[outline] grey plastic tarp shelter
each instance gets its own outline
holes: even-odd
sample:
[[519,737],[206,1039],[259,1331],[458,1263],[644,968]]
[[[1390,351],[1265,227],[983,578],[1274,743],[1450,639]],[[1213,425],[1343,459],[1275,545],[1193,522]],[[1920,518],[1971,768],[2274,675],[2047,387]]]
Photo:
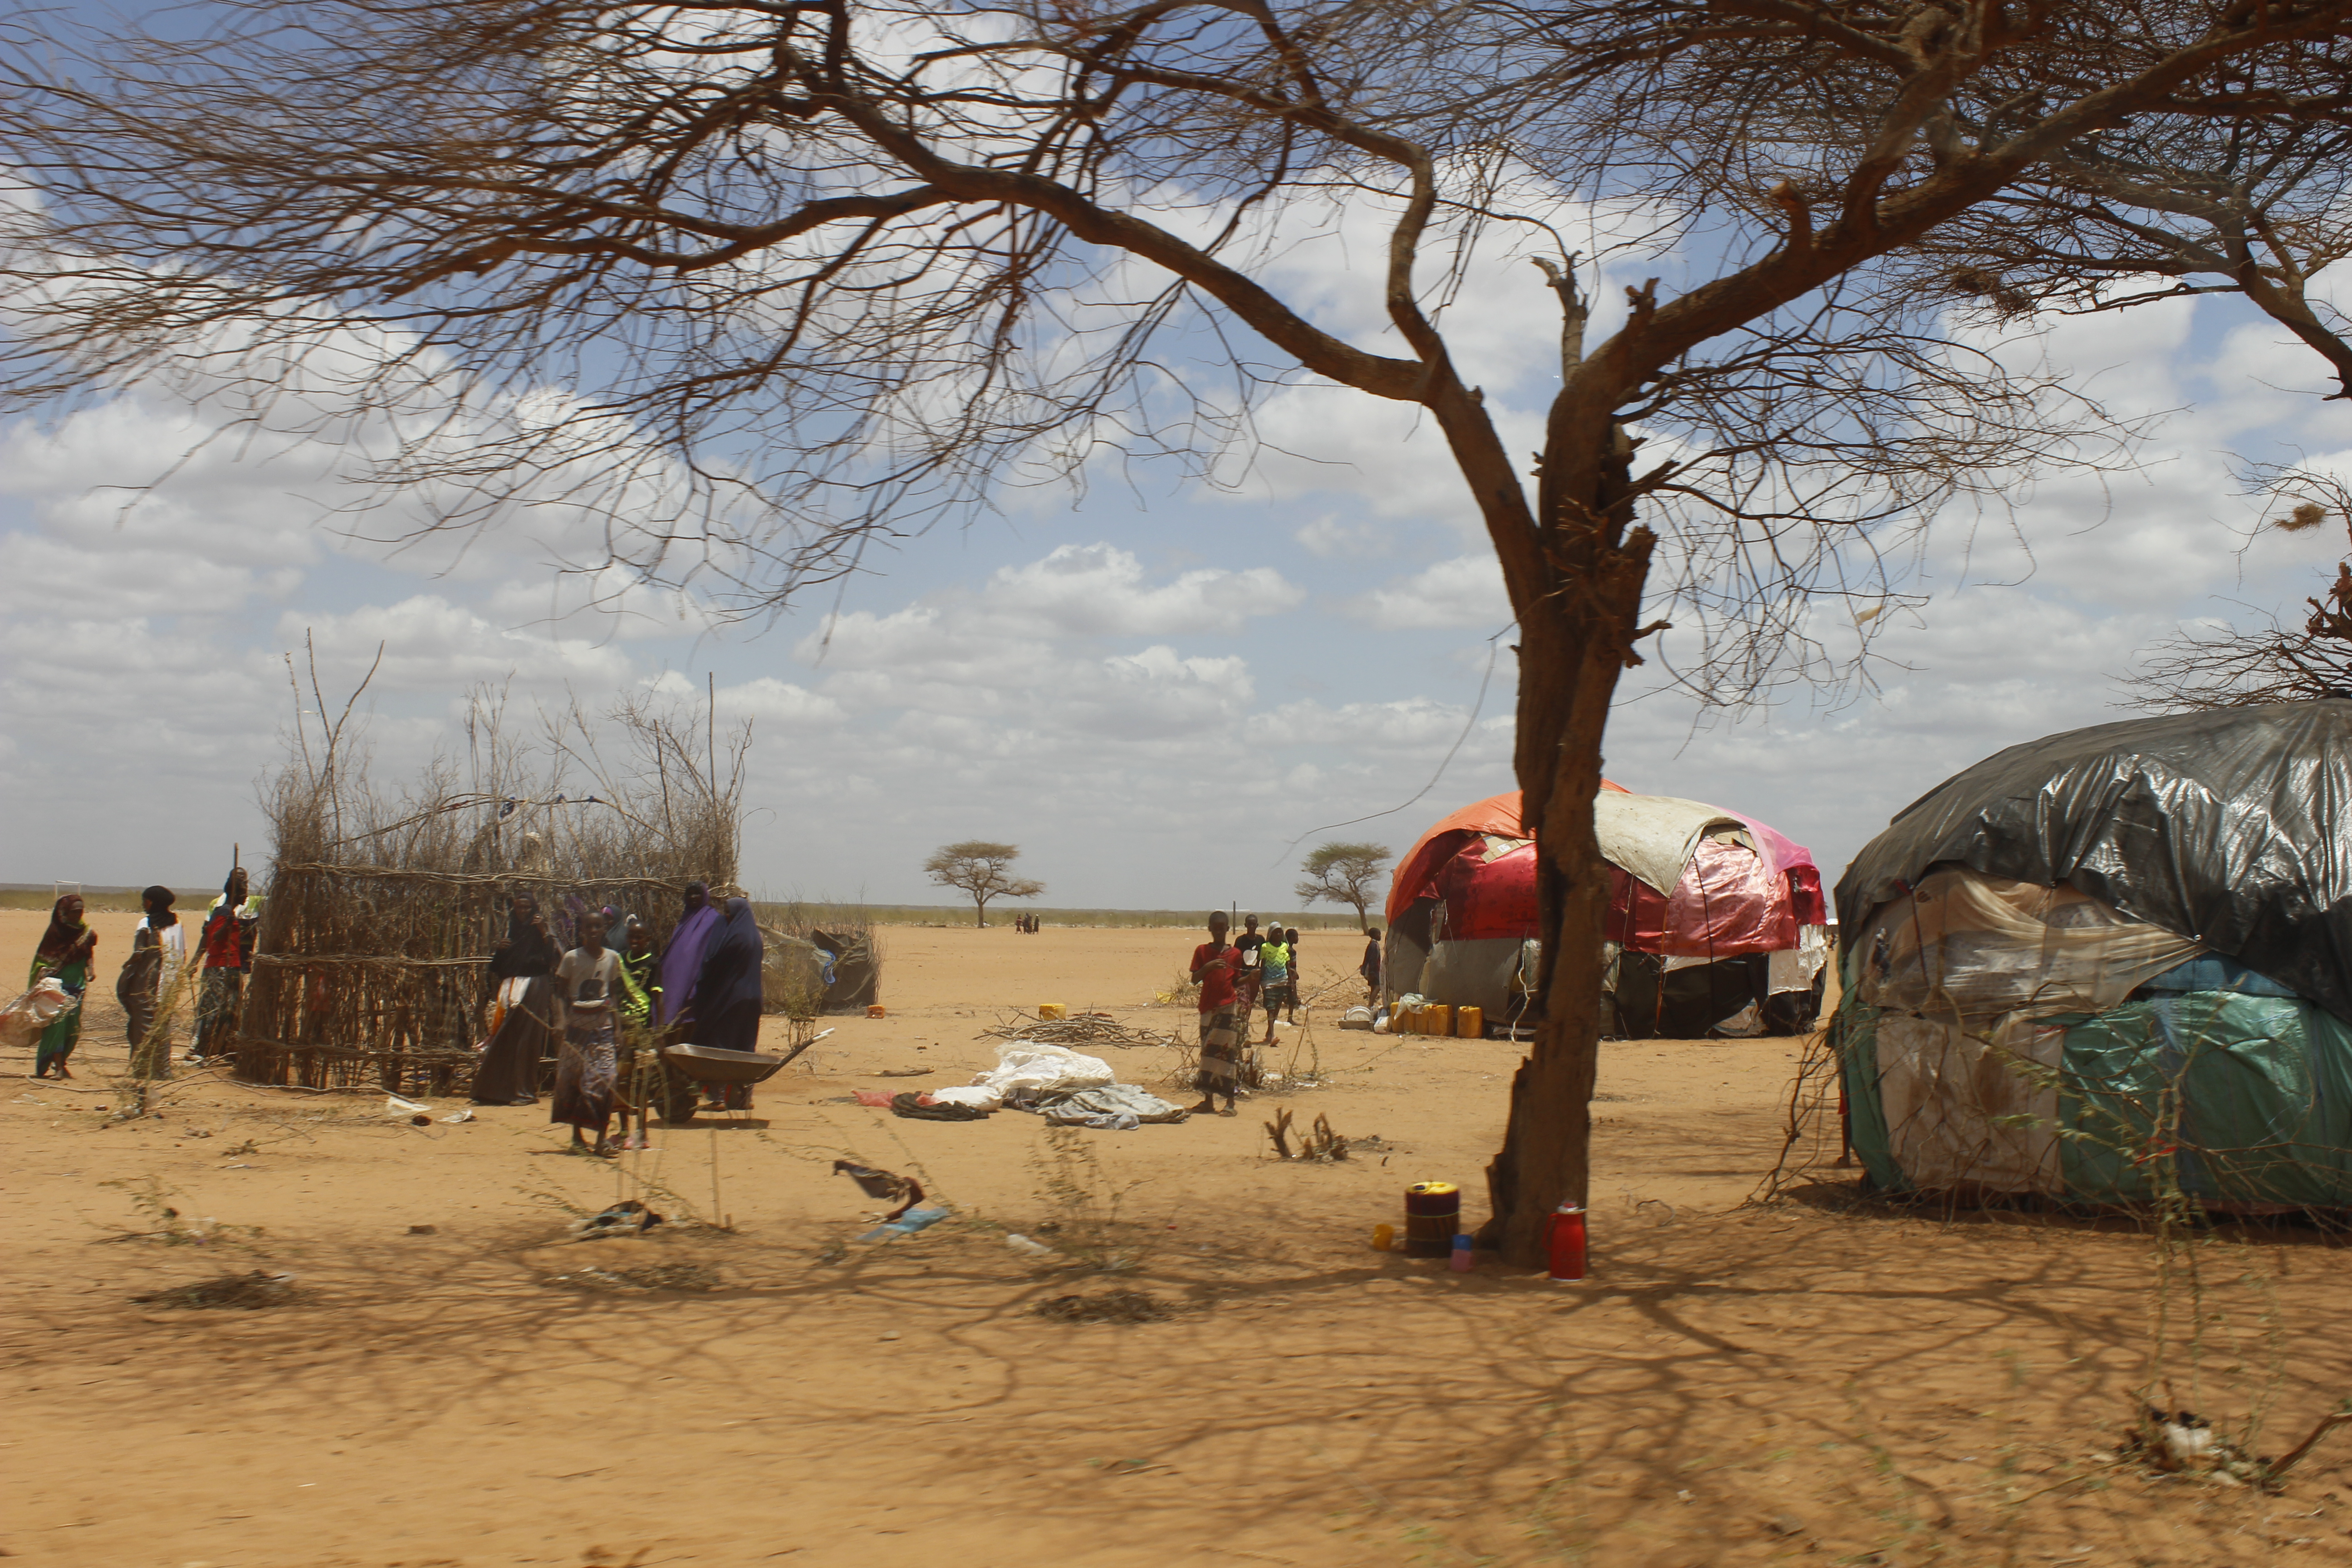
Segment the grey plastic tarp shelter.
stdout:
[[[2015,1194],[2095,1203],[2144,1200],[2169,1169],[2186,1192],[2210,1203],[2252,1208],[2352,1205],[2352,855],[2343,809],[2352,792],[2352,701],[2331,700],[2226,710],[2096,726],[2013,747],[1964,771],[1907,807],[1859,855],[1837,885],[1843,993],[1833,1024],[1857,1153],[1881,1187]],[[2177,1104],[2178,1136],[2158,1131]]]

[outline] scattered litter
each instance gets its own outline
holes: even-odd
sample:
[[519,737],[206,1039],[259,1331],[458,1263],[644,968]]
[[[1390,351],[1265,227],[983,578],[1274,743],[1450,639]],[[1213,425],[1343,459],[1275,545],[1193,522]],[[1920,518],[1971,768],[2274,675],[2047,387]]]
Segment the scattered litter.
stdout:
[[859,1237],[860,1241],[888,1239],[897,1236],[910,1235],[949,1217],[953,1211],[946,1206],[909,1209],[894,1221],[881,1225]]
[[295,1299],[295,1275],[255,1270],[244,1275],[228,1275],[131,1298],[134,1302],[190,1310],[259,1310],[286,1304]]
[[664,1218],[639,1200],[626,1198],[599,1213],[575,1221],[568,1228],[576,1239],[594,1239],[611,1236],[636,1235],[663,1224]]
[[430,1224],[420,1224],[407,1226],[407,1234],[427,1236],[437,1234],[437,1226]]
[[2206,1419],[2185,1408],[2175,1413],[2149,1407],[2119,1447],[2122,1454],[2160,1472],[2198,1476],[2226,1485],[2252,1483],[2267,1487],[2274,1484],[2271,1466],[2212,1427]]
[[1033,1257],[1046,1257],[1054,1255],[1055,1249],[1019,1234],[1007,1234],[1004,1239],[1009,1247]]
[[421,1119],[419,1125],[431,1120],[429,1107],[405,1099],[397,1095],[387,1095],[384,1114],[396,1119]]
[[556,1280],[596,1289],[642,1290],[710,1291],[723,1288],[723,1279],[714,1269],[698,1263],[674,1262],[616,1269],[588,1268],[552,1277]]
[[899,1079],[929,1076],[933,1069],[920,1067],[902,1069],[885,1069],[877,1071],[874,1076],[884,1079]]
[[475,1112],[467,1107],[438,1119],[443,1124],[456,1124],[470,1122],[476,1120]]
[[1134,1290],[1116,1290],[1092,1296],[1073,1294],[1040,1301],[1031,1310],[1043,1318],[1064,1322],[1117,1322],[1138,1323],[1164,1320],[1173,1315],[1173,1308],[1147,1293]]
[[876,1217],[886,1223],[896,1221],[920,1205],[927,1194],[919,1181],[846,1160],[836,1159],[831,1167],[835,1173],[847,1174],[868,1197],[894,1202],[897,1206],[889,1212]]

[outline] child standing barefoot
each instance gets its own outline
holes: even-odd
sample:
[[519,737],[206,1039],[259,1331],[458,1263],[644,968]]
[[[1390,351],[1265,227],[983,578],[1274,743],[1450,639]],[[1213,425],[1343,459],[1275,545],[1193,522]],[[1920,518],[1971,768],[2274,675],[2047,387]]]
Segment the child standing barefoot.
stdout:
[[[564,1041],[558,1068],[551,1121],[572,1126],[572,1148],[602,1156],[612,1152],[605,1137],[616,1097],[617,1057],[614,997],[620,989],[618,956],[603,946],[607,922],[600,910],[580,917],[580,946],[563,955],[556,975],[564,1024]],[[583,1135],[591,1129],[596,1134],[592,1149]]]

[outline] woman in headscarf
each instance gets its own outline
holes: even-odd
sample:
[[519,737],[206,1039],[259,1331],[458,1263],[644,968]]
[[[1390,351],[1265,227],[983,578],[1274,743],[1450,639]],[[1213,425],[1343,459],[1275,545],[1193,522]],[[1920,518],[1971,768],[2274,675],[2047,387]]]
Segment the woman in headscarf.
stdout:
[[657,996],[654,1020],[657,1030],[667,1030],[677,1023],[692,1000],[709,942],[721,922],[720,913],[710,906],[706,884],[697,880],[686,886],[682,915],[656,966]]
[[477,1104],[507,1105],[535,1103],[544,1059],[556,1052],[557,1007],[551,978],[560,960],[556,945],[535,899],[518,892],[509,903],[508,936],[493,945],[488,973],[506,1008],[483,1048],[470,1096]]
[[[734,897],[727,901],[725,921],[712,940],[695,984],[696,1017],[693,1037],[697,1045],[745,1052],[756,1050],[763,993],[763,941],[748,900]],[[752,1106],[751,1085],[741,1084],[720,1087],[712,1109],[740,1110]]]
[[176,897],[171,889],[157,884],[145,889],[141,896],[145,916],[133,932],[131,952],[118,979],[115,994],[125,1010],[132,1076],[148,1080],[170,1077],[170,1002],[185,959],[185,937],[173,907]]
[[212,1056],[226,1057],[228,1042],[236,1034],[241,1005],[242,984],[249,945],[239,922],[250,901],[248,872],[238,865],[226,878],[221,894],[212,902],[197,941],[203,978],[190,1060],[201,1063]]
[[82,999],[94,963],[96,934],[83,921],[84,901],[79,895],[65,895],[55,901],[48,925],[37,946],[27,984],[37,984],[45,975],[53,977],[75,1001],[47,1026],[38,1040],[35,1077],[72,1078],[68,1061],[79,1040]]

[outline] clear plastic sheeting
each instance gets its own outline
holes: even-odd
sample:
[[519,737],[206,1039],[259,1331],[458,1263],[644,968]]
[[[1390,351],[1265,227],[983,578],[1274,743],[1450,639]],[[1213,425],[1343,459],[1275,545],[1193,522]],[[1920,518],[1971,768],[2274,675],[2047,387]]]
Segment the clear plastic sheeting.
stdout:
[[2099,1012],[2121,1003],[2143,984],[2201,954],[2200,944],[2130,917],[2067,886],[2046,887],[1949,866],[1931,873],[1913,890],[1882,906],[1853,941],[1851,982],[1858,1000],[1876,1007],[1966,1022],[1980,1029],[2000,1016],[2020,1011],[2035,1016]]
[[2060,1153],[2058,1075],[2066,1030],[2011,1014],[1980,1033],[1936,1018],[1891,1014],[1881,1016],[1876,1027],[1876,1054],[1888,1151],[1910,1184],[1931,1191],[1972,1187],[1993,1192],[2061,1194],[2065,1186]]

